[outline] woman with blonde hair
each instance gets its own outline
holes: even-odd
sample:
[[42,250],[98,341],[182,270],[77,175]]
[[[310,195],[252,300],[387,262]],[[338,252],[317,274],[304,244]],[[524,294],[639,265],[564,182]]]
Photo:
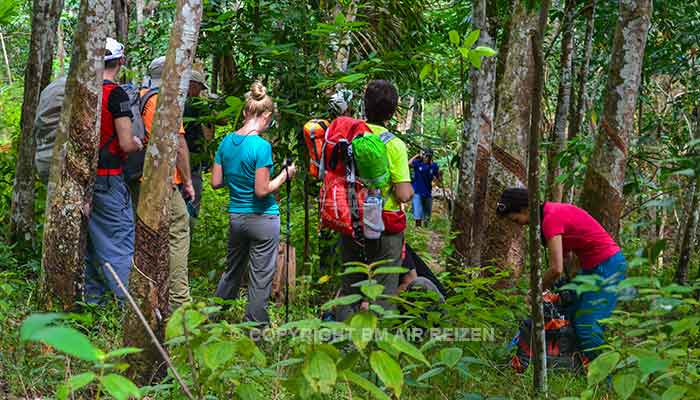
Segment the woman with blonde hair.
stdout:
[[216,296],[225,299],[234,299],[238,297],[243,274],[249,263],[248,303],[245,314],[246,320],[268,324],[267,301],[270,295],[278,248],[280,227],[279,210],[274,194],[286,181],[294,176],[296,169],[294,165],[287,166],[273,179],[272,145],[260,135],[271,125],[275,108],[272,98],[266,94],[266,88],[259,82],[254,82],[247,94],[243,113],[244,121],[243,126],[223,139],[216,152],[211,181],[212,187],[216,189],[226,186],[229,191],[229,238],[227,264],[228,268],[223,274],[217,287]]

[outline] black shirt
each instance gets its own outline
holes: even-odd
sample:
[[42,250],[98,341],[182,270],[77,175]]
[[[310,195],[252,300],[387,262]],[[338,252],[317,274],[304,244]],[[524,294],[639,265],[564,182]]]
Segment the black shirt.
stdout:
[[130,106],[130,100],[128,95],[125,90],[121,87],[117,85],[110,93],[107,103],[107,107],[109,111],[112,115],[114,119],[122,117],[127,117],[131,118],[133,117]]
[[185,105],[183,114],[185,133],[185,138],[188,145],[191,160],[190,162],[192,170],[207,170],[211,163],[210,158],[211,158],[206,146],[206,140],[201,122],[196,120],[209,113],[208,105],[200,99],[188,97]]

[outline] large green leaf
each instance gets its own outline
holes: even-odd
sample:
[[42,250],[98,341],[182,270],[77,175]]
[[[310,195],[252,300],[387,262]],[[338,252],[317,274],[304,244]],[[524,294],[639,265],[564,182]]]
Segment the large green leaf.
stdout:
[[449,39],[451,43],[455,46],[459,46],[460,42],[460,36],[458,32],[454,30],[450,30],[448,34],[449,34]]
[[632,374],[625,374],[623,375],[616,375],[613,379],[613,387],[616,393],[617,393],[621,400],[625,400],[629,398],[635,390],[639,379],[636,375]]
[[489,47],[483,46],[478,46],[471,50],[470,51],[470,52],[482,57],[491,57],[496,55],[497,54],[495,50]]
[[137,386],[130,380],[120,375],[114,374],[109,374],[100,378],[100,381],[105,391],[117,400],[127,400],[131,397],[138,399],[142,398],[140,392]]
[[384,290],[384,286],[380,284],[371,284],[369,285],[361,286],[360,288],[361,292],[371,300],[376,300],[378,296],[382,294]]
[[463,351],[461,348],[454,347],[448,348],[441,349],[440,354],[440,361],[449,367],[454,368],[462,357]]
[[425,64],[422,68],[420,72],[419,77],[420,80],[424,80],[432,71],[432,69],[433,69],[431,64]]
[[258,389],[258,385],[256,385],[249,383],[245,383],[236,387],[235,393],[238,399],[243,400],[260,400],[264,399],[264,398]]
[[685,394],[688,390],[688,388],[678,385],[672,385],[662,394],[662,400],[678,400],[682,399]]
[[599,356],[589,364],[588,377],[588,385],[595,385],[607,377],[615,368],[621,357],[618,352],[609,352]]
[[325,311],[339,305],[346,305],[353,304],[361,300],[362,296],[358,294],[354,294],[346,296],[340,297],[329,301],[322,305],[321,309]]
[[309,384],[315,392],[329,394],[335,384],[337,377],[337,371],[335,362],[333,360],[326,352],[317,350],[312,353],[307,360],[302,369],[303,374]]
[[380,400],[390,400],[389,396],[388,396],[379,388],[375,384],[361,376],[352,372],[352,371],[348,370],[341,372],[341,378],[351,382],[355,384],[370,393],[375,399]]
[[403,373],[397,361],[384,351],[379,350],[373,352],[370,356],[370,365],[372,369],[383,383],[387,387],[393,390],[397,398],[401,398],[401,390],[403,383]]
[[663,359],[656,357],[645,357],[643,358],[639,358],[639,367],[641,371],[645,374],[651,374],[659,371],[663,371],[668,369],[672,363],[672,361]]
[[351,331],[351,338],[356,347],[360,350],[363,350],[371,340],[375,332],[377,324],[377,317],[373,314],[369,312],[361,312],[355,314],[350,321]]
[[235,353],[235,347],[233,343],[226,341],[222,341],[220,342],[213,342],[202,346],[201,352],[204,363],[210,370],[214,370],[219,367],[226,364],[230,360],[232,359]]
[[84,387],[90,383],[95,379],[96,375],[94,372],[86,372],[81,374],[73,376],[64,384],[59,387],[56,392],[56,397],[60,400],[67,400],[70,393],[74,393]]
[[394,335],[388,335],[387,340],[395,349],[409,356],[414,359],[423,363],[430,368],[430,363],[426,358],[421,351],[412,344],[404,339],[403,337]]
[[51,346],[60,351],[77,358],[88,361],[97,361],[102,353],[99,349],[98,350],[85,335],[73,328],[61,326],[50,326],[34,332],[28,339],[32,341],[39,341]]
[[470,48],[476,43],[480,36],[480,31],[481,30],[478,29],[471,31],[467,37],[464,40],[462,47],[469,49]]
[[20,338],[23,342],[29,340],[32,335],[39,330],[44,328],[49,325],[53,322],[64,318],[64,314],[54,313],[44,313],[40,314],[34,314],[25,319],[22,324],[20,330]]
[[166,341],[180,336],[184,336],[184,327],[183,320],[184,320],[189,334],[192,334],[197,327],[206,321],[207,317],[206,315],[195,310],[189,309],[185,307],[181,307],[175,311],[168,321],[166,328]]
[[373,271],[374,275],[385,274],[399,274],[404,273],[408,271],[408,269],[401,267],[380,267]]

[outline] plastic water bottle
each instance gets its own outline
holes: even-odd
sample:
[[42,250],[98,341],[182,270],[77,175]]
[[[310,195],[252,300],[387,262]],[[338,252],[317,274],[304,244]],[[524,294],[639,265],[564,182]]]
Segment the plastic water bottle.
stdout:
[[379,239],[384,230],[384,226],[382,218],[383,203],[380,190],[370,190],[365,200],[363,207],[363,233],[366,239]]

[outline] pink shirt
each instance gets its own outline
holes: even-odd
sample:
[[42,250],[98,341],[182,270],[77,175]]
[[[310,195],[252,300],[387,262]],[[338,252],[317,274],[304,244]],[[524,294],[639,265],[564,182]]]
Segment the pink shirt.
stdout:
[[563,203],[545,202],[542,226],[542,232],[546,241],[558,235],[562,235],[563,255],[573,251],[578,258],[583,269],[592,269],[621,250],[601,225],[590,215],[584,210],[572,205]]

